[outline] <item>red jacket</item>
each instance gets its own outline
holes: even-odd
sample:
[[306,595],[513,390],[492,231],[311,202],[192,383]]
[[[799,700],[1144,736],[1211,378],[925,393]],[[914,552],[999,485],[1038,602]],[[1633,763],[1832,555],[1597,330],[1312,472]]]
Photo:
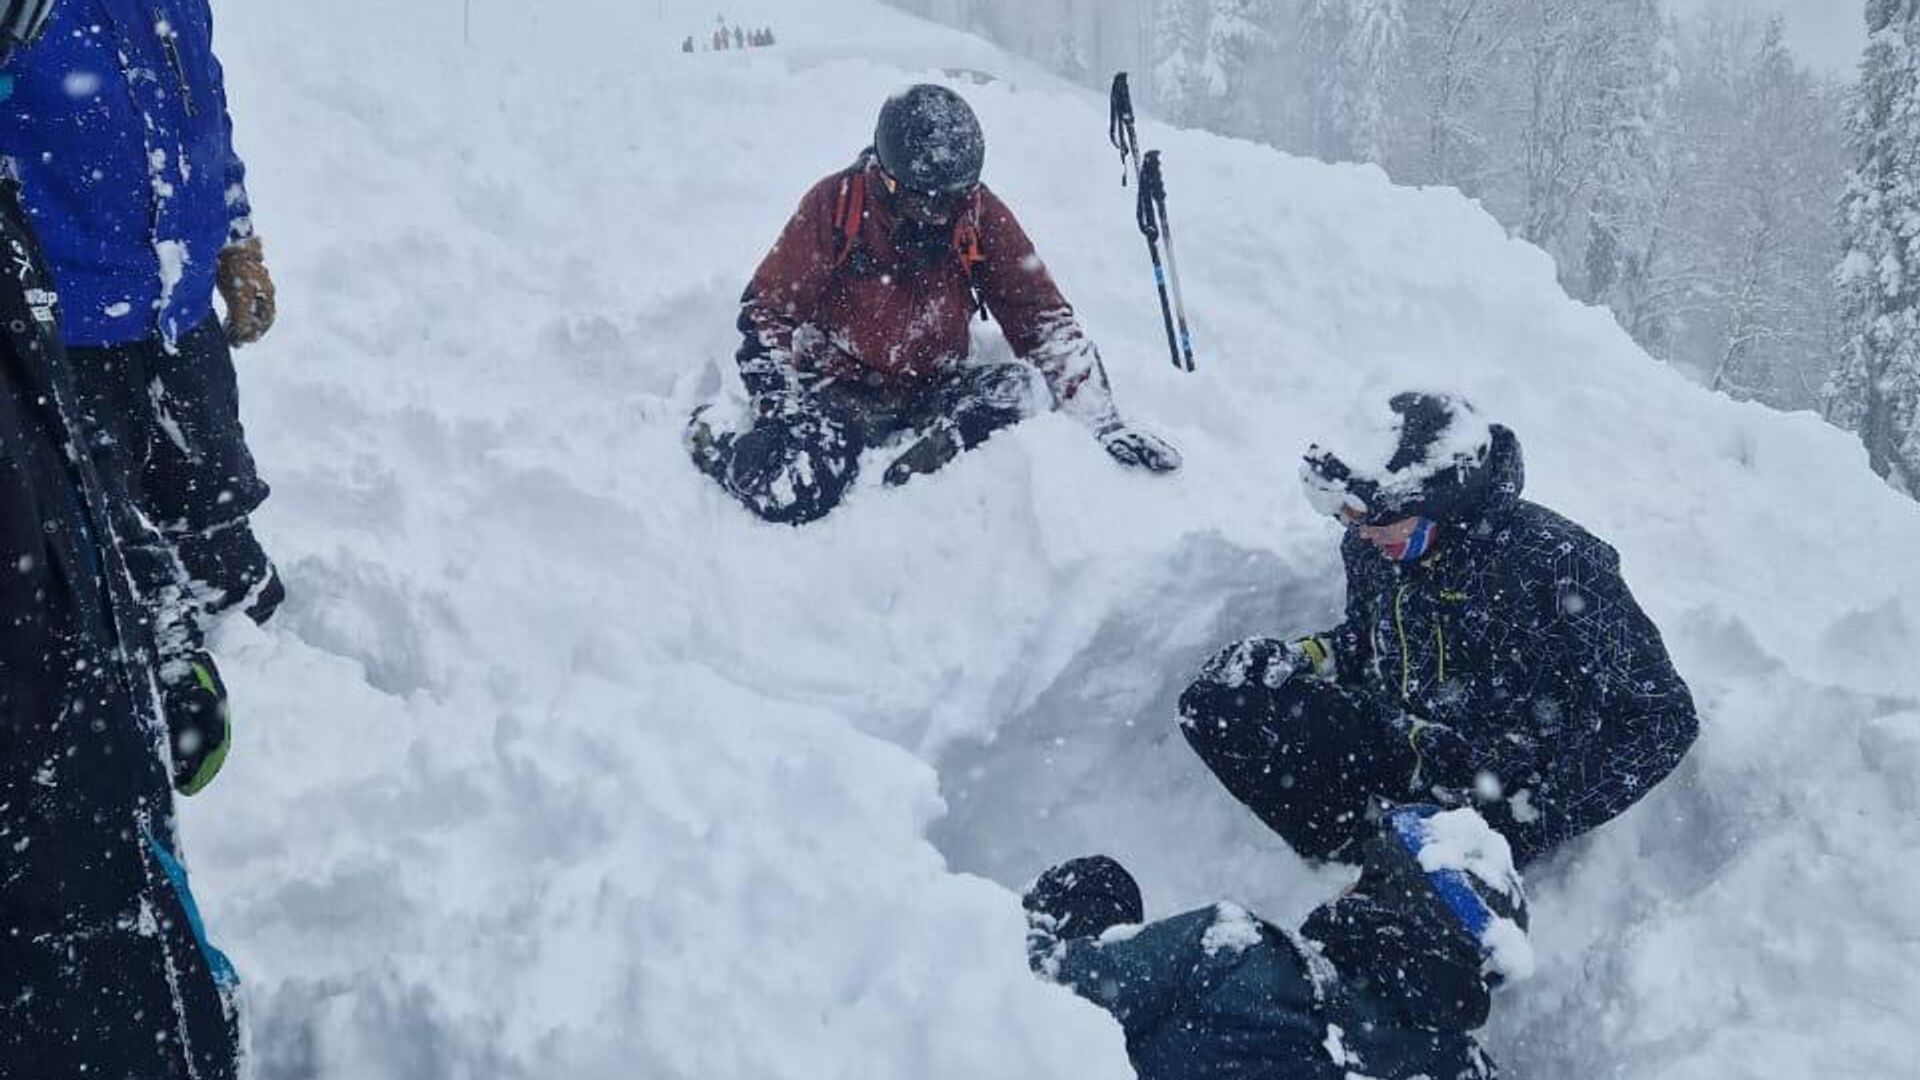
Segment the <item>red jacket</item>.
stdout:
[[[1111,418],[1114,405],[1098,355],[1012,212],[984,185],[964,205],[949,252],[929,258],[895,248],[896,218],[887,206],[878,169],[864,161],[860,167],[825,178],[809,191],[756,273],[743,299],[740,327],[746,339],[738,358],[749,392],[759,394],[823,378],[854,379],[904,390],[967,359],[970,347],[969,321],[976,313],[972,287],[1001,327],[1014,352],[1040,370],[1063,408],[1093,423]],[[844,230],[835,223],[849,202],[861,203],[858,225]]]

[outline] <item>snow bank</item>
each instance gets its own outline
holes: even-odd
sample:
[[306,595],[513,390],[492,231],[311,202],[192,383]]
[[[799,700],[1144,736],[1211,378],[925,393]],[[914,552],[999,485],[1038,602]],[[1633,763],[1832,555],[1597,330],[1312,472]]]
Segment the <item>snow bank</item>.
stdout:
[[[189,809],[189,836],[210,922],[249,980],[263,1077],[1125,1077],[1118,1030],[1025,970],[1016,886],[1052,860],[1104,849],[1136,870],[1159,914],[1229,896],[1285,922],[1341,883],[1303,868],[1205,775],[1173,731],[1173,698],[1206,654],[1237,634],[1302,632],[1331,622],[1340,596],[1334,531],[1302,499],[1295,472],[1305,446],[1363,440],[1377,403],[1406,386],[1457,388],[1526,443],[1535,496],[1611,539],[1701,700],[1707,731],[1681,777],[1532,881],[1539,976],[1502,999],[1493,1050],[1525,1075],[1881,1077],[1909,1066],[1920,1027],[1920,813],[1918,508],[1886,492],[1840,432],[1711,398],[1637,352],[1606,315],[1565,301],[1549,263],[1452,192],[1393,189],[1376,170],[1297,162],[1254,146],[1147,125],[1166,158],[1202,370],[1171,369],[1100,99],[867,0],[735,3],[728,18],[778,31],[776,49],[683,57],[680,40],[711,25],[705,4],[475,0],[475,45],[462,45],[459,3],[223,3],[220,30],[261,228],[282,285],[281,328],[241,358],[248,424],[276,497],[260,521],[295,593],[272,632],[226,635],[241,738],[225,777]],[[873,469],[841,513],[802,532],[756,525],[685,464],[677,439],[688,409],[721,383],[743,279],[809,182],[853,159],[885,94],[940,69],[957,70],[989,133],[988,180],[1018,209],[1109,359],[1122,408],[1183,446],[1189,469],[1171,482],[1121,472],[1068,420],[1036,421],[925,483],[883,493]]]

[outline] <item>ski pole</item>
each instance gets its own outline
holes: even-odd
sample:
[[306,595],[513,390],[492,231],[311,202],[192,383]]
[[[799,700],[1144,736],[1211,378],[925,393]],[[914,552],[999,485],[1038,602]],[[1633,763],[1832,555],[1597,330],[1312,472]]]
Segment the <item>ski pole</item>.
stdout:
[[1122,187],[1128,186],[1131,171],[1137,169],[1139,154],[1138,142],[1127,72],[1120,72],[1114,77],[1110,98],[1110,142],[1119,150],[1123,166]]
[[1143,204],[1150,202],[1158,218],[1158,232],[1164,245],[1168,279],[1171,285],[1173,297],[1173,313],[1178,323],[1179,348],[1174,360],[1175,366],[1190,372],[1195,371],[1195,362],[1177,260],[1174,238],[1167,206],[1160,151],[1146,153],[1140,179],[1140,197]]
[[[1164,181],[1158,150],[1141,155],[1127,73],[1121,72],[1114,77],[1110,98],[1110,142],[1119,150],[1123,166],[1122,185],[1126,187],[1131,177],[1138,177],[1137,223],[1148,245],[1173,366],[1188,371],[1195,370],[1191,339],[1173,246]],[[1166,258],[1162,259],[1161,240],[1167,241]]]

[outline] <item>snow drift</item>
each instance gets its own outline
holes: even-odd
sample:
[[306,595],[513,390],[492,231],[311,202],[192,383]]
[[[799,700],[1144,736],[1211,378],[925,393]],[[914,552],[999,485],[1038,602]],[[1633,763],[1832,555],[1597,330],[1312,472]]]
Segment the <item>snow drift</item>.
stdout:
[[[1920,586],[1920,509],[1883,488],[1842,432],[1712,397],[1642,355],[1604,313],[1565,300],[1549,262],[1453,192],[1394,189],[1378,171],[1297,161],[1255,146],[1147,125],[1145,142],[1165,150],[1202,370],[1171,369],[1099,96],[1066,86],[973,40],[863,0],[734,3],[728,18],[777,29],[777,49],[683,56],[680,39],[711,30],[706,4],[474,0],[474,44],[463,45],[458,2],[223,3],[219,31],[261,228],[282,284],[282,327],[241,359],[248,423],[275,496],[260,523],[295,593],[274,629],[224,634],[240,737],[225,778],[188,810],[188,835],[211,926],[250,980],[256,1060],[263,1078],[1126,1077],[1117,1028],[1026,972],[1015,887],[1051,860],[1105,850],[1136,869],[1156,915],[1226,897],[1288,921],[1342,882],[1305,869],[1207,777],[1173,730],[1173,698],[1207,653],[1235,635],[1324,627],[1341,599],[1335,530],[1301,498],[1295,467],[1307,443],[1364,436],[1368,404],[1408,385],[1457,388],[1527,443],[1533,495],[1611,540],[1699,698],[1706,731],[1683,772],[1639,807],[1534,875],[1537,977],[1503,993],[1491,1049],[1523,1077],[1890,1077],[1909,1067],[1920,1041]],[[988,181],[1017,209],[1109,360],[1122,410],[1182,445],[1189,467],[1171,481],[1121,471],[1069,420],[1039,420],[900,492],[864,485],[827,522],[799,531],[756,524],[687,465],[677,439],[686,414],[727,369],[737,291],[807,184],[853,159],[886,93],[926,77],[956,79],[986,123]]]

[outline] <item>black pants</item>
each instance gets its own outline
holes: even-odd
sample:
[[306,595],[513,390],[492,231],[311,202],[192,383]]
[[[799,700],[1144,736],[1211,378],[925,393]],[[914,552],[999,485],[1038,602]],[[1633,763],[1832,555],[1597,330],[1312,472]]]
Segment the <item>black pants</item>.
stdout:
[[240,1042],[234,969],[208,941],[179,858],[167,757],[160,750],[162,721],[144,684],[150,667],[123,649],[99,607],[76,602],[78,585],[48,588],[44,617],[52,626],[42,666],[0,673],[0,907],[0,1080],[89,1077],[105,1080],[235,1080],[239,1070]]
[[108,347],[70,349],[69,355],[84,418],[93,436],[96,464],[104,476],[121,478],[134,502],[172,546],[201,593],[201,604],[215,614],[249,602],[271,573],[271,563],[252,531],[247,517],[265,501],[270,489],[259,477],[239,417],[237,381],[231,354],[218,318],[211,318],[179,340],[171,354],[158,339]]
[[[226,958],[209,944],[179,864],[161,840],[132,828],[117,832],[97,823],[78,841],[92,847],[39,857],[72,860],[68,873],[86,879],[85,889],[97,892],[121,876],[100,861],[110,847],[136,877],[113,910],[86,904],[53,911],[30,900],[0,918],[0,1080],[41,1080],[52,1077],[99,1077],[114,1080],[238,1080],[242,1055],[234,972]],[[97,852],[90,860],[81,856],[82,849]]]
[[1390,712],[1329,682],[1296,676],[1275,690],[1259,683],[1231,687],[1205,681],[1196,682],[1181,696],[1182,733],[1227,789],[1304,858],[1347,860],[1357,857],[1360,844],[1376,833],[1375,812],[1380,804],[1414,801],[1418,759]]
[[1036,388],[1037,373],[1027,364],[1007,363],[961,366],[907,392],[843,381],[818,384],[806,391],[803,402],[783,414],[759,418],[751,431],[721,437],[711,458],[700,465],[756,515],[772,522],[799,525],[821,518],[839,504],[857,477],[859,457],[867,448],[881,445],[903,433],[921,433],[949,425],[960,450],[971,450],[996,433],[1036,414],[1035,400],[1045,400]]

